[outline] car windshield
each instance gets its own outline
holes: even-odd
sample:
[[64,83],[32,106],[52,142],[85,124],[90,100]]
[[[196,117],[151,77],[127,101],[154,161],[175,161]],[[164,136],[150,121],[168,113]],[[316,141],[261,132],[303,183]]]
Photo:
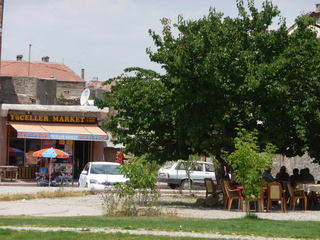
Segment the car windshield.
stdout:
[[93,174],[107,174],[116,175],[120,175],[120,166],[118,165],[113,165],[95,164],[91,166],[90,173]]
[[164,169],[170,169],[174,163],[173,161],[169,161],[165,163],[162,167]]

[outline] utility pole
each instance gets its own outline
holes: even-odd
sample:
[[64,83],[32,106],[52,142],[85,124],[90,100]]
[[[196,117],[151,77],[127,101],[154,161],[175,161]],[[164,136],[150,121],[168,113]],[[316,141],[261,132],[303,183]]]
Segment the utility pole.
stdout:
[[3,18],[4,4],[4,0],[0,0],[0,77],[1,75],[1,64],[2,56],[1,58],[2,50],[2,36],[3,22]]
[[31,46],[33,45],[29,44],[29,53],[28,66],[28,75],[26,76],[30,76],[30,65],[31,51]]

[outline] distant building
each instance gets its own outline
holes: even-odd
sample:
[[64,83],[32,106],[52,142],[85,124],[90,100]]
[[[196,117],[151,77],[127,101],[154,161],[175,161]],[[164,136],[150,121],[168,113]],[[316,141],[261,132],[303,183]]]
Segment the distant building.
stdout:
[[80,96],[85,87],[85,81],[64,64],[53,62],[49,62],[49,56],[44,56],[41,61],[24,61],[22,55],[17,55],[16,60],[1,60],[1,73],[0,71],[1,80],[0,103],[21,103],[28,104],[65,105],[79,105]]
[[112,84],[108,84],[104,85],[105,81],[99,81],[97,77],[95,77],[90,81],[86,82],[86,88],[90,89],[90,99],[98,98],[102,98],[103,97],[103,93],[112,91],[111,90],[111,86],[115,85],[115,82],[110,83]]
[[[315,25],[309,26],[317,32],[317,38],[320,38],[320,4],[316,4],[316,11],[309,12],[307,15],[311,16],[309,17],[314,17],[315,19],[315,23],[313,24]],[[289,34],[291,33],[297,28],[297,24],[296,23],[292,25],[288,30]]]

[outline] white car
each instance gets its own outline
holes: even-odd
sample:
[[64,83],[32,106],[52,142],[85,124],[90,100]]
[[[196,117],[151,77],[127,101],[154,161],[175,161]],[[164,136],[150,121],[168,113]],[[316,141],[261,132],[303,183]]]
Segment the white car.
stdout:
[[80,175],[78,185],[80,187],[84,187],[99,190],[103,190],[107,188],[112,187],[117,183],[129,180],[122,174],[120,172],[121,165],[119,163],[111,162],[90,162],[86,164],[86,165]]
[[[159,169],[158,174],[158,181],[167,183],[170,188],[174,189],[180,187],[183,189],[189,189],[189,183],[183,161],[179,160],[180,161],[172,161],[166,162],[164,166]],[[199,161],[194,164],[193,168],[190,172],[190,178],[191,184],[198,185],[205,185],[204,178],[211,178],[216,184],[216,177],[214,167],[212,163],[208,162]]]

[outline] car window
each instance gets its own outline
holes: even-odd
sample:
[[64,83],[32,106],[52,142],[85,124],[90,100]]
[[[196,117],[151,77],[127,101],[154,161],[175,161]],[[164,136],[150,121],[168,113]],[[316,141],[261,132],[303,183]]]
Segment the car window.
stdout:
[[176,167],[176,170],[185,170],[185,165],[181,162],[180,161]]
[[206,173],[207,172],[214,172],[214,168],[213,165],[209,164],[205,164]]
[[93,174],[107,174],[116,175],[120,175],[120,166],[118,165],[109,165],[99,164],[95,164],[91,166],[90,173]]
[[171,169],[172,165],[173,167],[174,162],[173,161],[169,161],[165,163],[162,167],[164,169]]
[[[203,164],[200,163],[198,164],[197,165],[193,167],[193,171],[203,171]],[[179,163],[178,164],[175,169],[178,170],[185,170],[185,165],[181,162]]]
[[194,171],[203,171],[203,164],[199,163],[200,164],[196,164],[198,165],[194,167]]

